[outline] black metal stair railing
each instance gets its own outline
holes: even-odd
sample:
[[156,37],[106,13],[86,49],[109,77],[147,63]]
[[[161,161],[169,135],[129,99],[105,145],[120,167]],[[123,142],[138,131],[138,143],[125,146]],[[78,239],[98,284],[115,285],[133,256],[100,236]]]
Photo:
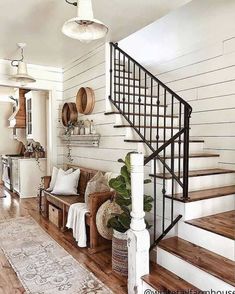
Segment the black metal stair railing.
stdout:
[[[192,110],[191,106],[184,100],[119,47],[118,44],[110,43],[110,94],[109,98],[112,103],[129,124],[135,131],[138,137],[136,141],[145,143],[151,154],[145,160],[145,165],[153,160],[153,169],[152,174],[154,186],[154,232],[152,248],[161,240],[178,221],[182,216],[174,216],[174,194],[180,194],[184,200],[188,198],[189,147],[189,140],[190,118]],[[157,226],[158,222],[157,213],[157,203],[162,205],[162,213],[158,212],[161,217],[161,231]],[[166,212],[167,199],[170,199],[170,211]],[[157,188],[163,185],[160,192]],[[163,182],[158,182],[159,178]],[[161,193],[162,197],[158,194]]]

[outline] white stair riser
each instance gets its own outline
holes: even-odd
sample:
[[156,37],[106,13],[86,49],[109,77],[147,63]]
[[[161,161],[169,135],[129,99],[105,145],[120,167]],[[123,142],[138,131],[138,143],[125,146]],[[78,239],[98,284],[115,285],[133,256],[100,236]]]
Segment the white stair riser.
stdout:
[[[145,116],[138,116],[138,114],[136,114],[134,119],[132,114],[131,116],[130,114],[129,118],[133,123],[133,119],[135,123],[136,124],[144,125],[146,119],[146,125],[149,126],[151,125],[151,119],[149,116],[143,117]],[[123,125],[129,124],[122,114],[118,114],[114,115],[116,116],[115,120],[117,125],[120,125],[125,124]],[[152,117],[152,126],[156,126],[158,125],[163,126],[164,124],[164,118],[162,117]],[[166,118],[165,120],[166,126],[171,126],[172,124],[171,118]],[[173,126],[177,124],[178,120],[174,118],[173,122]],[[126,111],[128,111],[128,108],[126,108]],[[127,113],[126,116],[128,116]]]
[[[192,154],[198,153],[202,153],[203,151],[204,143],[191,142],[189,146],[189,152]],[[138,148],[139,152],[144,154],[147,155],[151,155],[152,153],[152,151],[147,147],[145,143],[138,143]],[[176,155],[179,151],[179,144],[177,143],[175,143],[175,153]],[[166,155],[170,155],[171,153],[171,148],[170,146],[166,148]],[[183,149],[181,146],[181,154],[183,154],[182,149]]]
[[[157,130],[155,129],[151,131],[151,129],[149,128],[147,128],[145,134],[145,138],[150,141],[150,134],[152,131],[152,140],[156,140]],[[164,130],[160,128],[158,132],[159,140],[163,140],[164,136]],[[167,140],[171,138],[171,130],[166,128],[165,135],[166,140]],[[130,133],[128,129],[133,129],[133,131],[135,130],[134,129],[130,127],[131,128],[127,127],[126,126],[127,132],[126,140],[127,139],[131,138],[129,136]],[[137,133],[135,132],[133,132],[132,135],[132,139],[139,139],[139,137]],[[141,132],[144,137],[144,128],[140,128],[140,134]],[[173,132],[173,136],[176,132],[177,133],[178,130],[174,129]],[[158,144],[164,144],[162,142]],[[161,145],[159,145],[160,148]]]
[[[221,187],[226,186],[233,185],[235,181],[235,174],[233,173],[229,173],[227,174],[220,174],[203,176],[189,177],[189,191],[194,191],[213,188]],[[171,192],[171,179],[166,179],[166,194],[170,194]],[[181,193],[182,189],[178,184],[179,183],[175,183],[174,187],[175,193]],[[161,179],[157,179],[157,183],[161,184],[163,180]]]
[[179,222],[178,225],[178,237],[179,237],[192,243],[209,250],[217,254],[224,256],[224,257],[232,260],[235,261],[235,241],[217,234],[189,224],[183,222]]
[[186,203],[185,206],[184,218],[185,220],[189,220],[197,218],[215,214],[233,210],[234,208],[235,210],[235,195],[227,195],[225,196],[208,199],[192,202]]
[[[235,195],[229,195],[225,196],[197,201],[186,203],[174,200],[174,212],[173,216],[175,219],[178,215],[182,215],[182,220],[189,220],[197,218],[215,214],[233,210],[235,207]],[[163,205],[162,186],[158,185],[156,190],[157,192],[156,198],[157,208],[157,216],[161,219],[163,215]],[[171,217],[171,199],[166,198],[165,203],[165,219],[170,221]],[[146,195],[153,195],[152,187],[149,183],[149,185],[145,185],[145,191],[144,191]],[[149,214],[149,219],[153,219],[154,209]]]
[[[118,78],[115,79],[119,80],[119,76],[120,76],[120,80],[122,81],[123,79],[121,78],[128,78],[126,79],[131,78],[133,78],[133,76],[132,72],[128,73],[130,72],[126,72],[120,71],[120,73],[117,71],[113,73],[115,74],[113,75],[118,76]],[[138,75],[136,75],[135,78],[136,80],[138,77]]]
[[[123,84],[128,84],[129,81],[130,86],[134,86],[138,87],[139,86],[139,82],[136,77],[136,80],[131,80],[133,79],[128,80],[128,77],[122,78],[124,77],[120,77],[120,84],[125,83]],[[114,81],[116,84],[119,84],[119,78],[116,78],[115,76]],[[118,87],[119,86],[116,86],[116,90]]]
[[[148,88],[147,87],[145,92],[145,88],[141,87],[140,88],[137,84],[135,87],[130,85],[130,87],[126,86],[121,86],[120,84],[120,88],[117,84],[115,87],[114,85],[114,92],[123,93],[125,93],[125,96],[124,94],[120,94],[120,97],[125,97],[127,102],[128,98],[128,93],[133,94],[135,94],[135,98],[136,102],[138,101],[139,97],[138,95],[140,94],[141,95],[149,95],[150,93]],[[141,96],[140,97],[143,102],[145,98],[146,97]],[[118,95],[119,97],[119,94],[115,94]],[[156,98],[152,98],[155,99],[156,101]],[[147,96],[146,99],[148,98]],[[130,94],[129,96],[131,96]],[[121,82],[122,84],[122,81]]]
[[[151,106],[146,106],[146,112],[145,110],[145,106],[143,105],[138,105],[130,104],[128,108],[128,106],[126,103],[122,103],[122,100],[120,100],[120,104],[118,98],[115,103],[116,103],[119,108],[124,112],[129,112],[138,114],[139,113],[141,114],[146,113],[150,114],[151,112]],[[158,115],[163,115],[164,113],[164,107],[159,107],[157,111],[157,107],[153,106],[155,107],[152,107],[152,114],[155,115],[160,114]],[[117,111],[117,108],[113,105],[111,109],[112,110],[105,110],[108,111]]]
[[234,287],[223,281],[206,272],[174,255],[158,247],[157,250],[157,263],[165,268],[170,271],[174,273],[183,279],[197,287],[203,291],[209,291],[213,288],[214,291],[225,291],[234,290]]
[[[189,170],[194,170],[205,169],[216,168],[218,164],[218,157],[209,157],[205,158],[201,157],[202,158],[189,158]],[[158,160],[157,159],[156,168],[156,173],[163,173],[163,164]],[[179,169],[179,159],[175,159],[174,162],[174,170],[176,173]],[[183,164],[183,159],[180,159],[180,169],[182,172]],[[167,159],[166,161],[167,165],[171,167],[171,159]],[[152,173],[154,173],[154,164],[152,161]]]

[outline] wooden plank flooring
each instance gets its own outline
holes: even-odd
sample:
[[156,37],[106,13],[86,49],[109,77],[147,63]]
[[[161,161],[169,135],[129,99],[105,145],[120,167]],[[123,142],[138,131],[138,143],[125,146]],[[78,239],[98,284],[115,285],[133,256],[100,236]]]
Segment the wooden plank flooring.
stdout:
[[[201,190],[189,192],[188,197],[189,195],[189,199],[186,200],[186,201],[182,199],[183,195],[184,194],[180,193],[174,195],[174,199],[179,201],[186,202],[191,202],[196,201],[213,198],[220,197],[228,195],[232,195],[235,194],[235,185],[231,186],[226,186],[217,188]],[[171,198],[171,196],[166,196],[169,198]]]
[[[83,248],[78,248],[70,231],[63,233],[41,216],[39,214],[37,210],[36,198],[23,199],[19,199],[18,196],[6,192],[4,188],[0,185],[0,197],[5,193],[8,197],[4,198],[0,198],[0,221],[6,219],[22,216],[31,215],[46,232],[53,238],[70,254],[79,262],[85,266],[89,270],[94,273],[96,277],[109,287],[114,293],[122,294],[127,293],[127,283],[126,279],[112,272],[111,263],[111,251],[109,250],[101,252],[96,254],[90,255],[87,249]],[[9,264],[3,253],[0,251],[0,294],[12,294],[25,293],[23,288],[14,271]]]
[[[189,171],[189,177],[193,177],[204,176],[213,175],[224,174],[235,173],[235,170],[231,170],[225,169],[216,168],[214,169],[209,169],[199,170]],[[154,174],[150,174],[151,177],[155,177],[163,179],[164,177],[163,173],[159,173],[155,175]],[[172,175],[168,173],[165,174],[165,179],[171,179],[172,177]],[[181,178],[183,175],[183,173],[181,173],[180,176]]]
[[179,290],[184,291],[189,291],[191,290],[198,291],[200,290],[169,271],[159,265],[156,264],[152,264],[150,274],[143,277],[143,280],[156,290],[159,291],[167,291],[167,293],[169,293],[168,291],[175,291]]
[[163,249],[191,264],[196,267],[197,267],[206,272],[220,279],[233,286],[235,286],[235,262],[232,261],[203,248],[182,239],[177,237],[171,237],[160,242],[158,246]]
[[235,210],[231,211],[230,211],[213,215],[196,219],[187,221],[185,222],[192,225],[209,231],[234,240],[235,240]]

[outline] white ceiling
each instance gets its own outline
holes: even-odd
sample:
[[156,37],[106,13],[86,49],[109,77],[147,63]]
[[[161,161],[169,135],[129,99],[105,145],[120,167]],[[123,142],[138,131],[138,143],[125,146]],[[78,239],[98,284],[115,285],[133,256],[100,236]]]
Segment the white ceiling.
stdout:
[[[72,60],[78,57],[102,41],[88,44],[83,44],[78,41],[70,39],[61,33],[61,27],[66,20],[76,15],[76,7],[66,4],[64,0],[0,0],[0,59],[10,59],[18,57],[16,42],[26,42],[27,46],[25,52],[27,62],[35,64],[55,66],[61,67]],[[109,26],[110,30],[107,40],[117,41],[122,39],[166,14],[172,10],[192,0],[93,0],[95,18],[99,19]]]

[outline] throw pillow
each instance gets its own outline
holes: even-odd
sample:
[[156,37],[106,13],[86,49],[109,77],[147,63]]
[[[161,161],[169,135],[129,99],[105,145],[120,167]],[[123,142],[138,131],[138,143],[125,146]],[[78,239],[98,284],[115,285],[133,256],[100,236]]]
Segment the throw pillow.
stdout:
[[[49,188],[46,190],[50,192],[54,189],[57,177],[59,170],[57,167],[53,167],[53,169],[51,179]],[[65,171],[61,169],[61,172],[62,170],[65,174],[69,174],[73,172],[73,169],[72,168],[70,169],[66,171]]]
[[64,172],[63,170],[59,170],[56,181],[55,186],[52,192],[53,194],[62,195],[79,195],[77,194],[77,190],[80,174],[80,169],[76,169],[75,171],[69,174],[64,174]]
[[110,191],[110,189],[108,185],[108,180],[103,173],[99,171],[100,172],[97,172],[95,176],[87,183],[87,186],[85,192],[85,202],[89,207],[89,195],[96,192],[105,192]]

